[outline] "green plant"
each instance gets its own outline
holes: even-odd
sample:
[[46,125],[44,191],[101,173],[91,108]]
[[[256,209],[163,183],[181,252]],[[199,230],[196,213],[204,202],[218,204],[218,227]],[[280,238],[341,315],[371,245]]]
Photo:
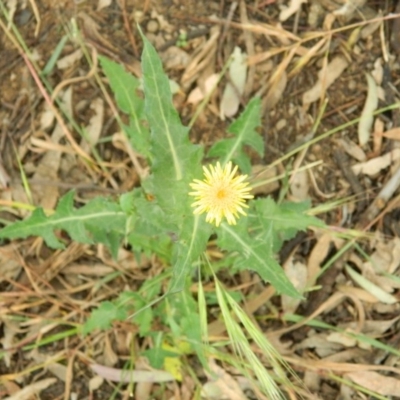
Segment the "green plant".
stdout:
[[[150,168],[149,176],[142,179],[140,187],[115,199],[99,197],[80,207],[74,207],[74,192],[69,192],[62,198],[53,213],[38,208],[25,220],[9,224],[0,231],[0,238],[9,239],[41,236],[50,248],[64,248],[64,239],[58,232],[64,230],[72,240],[83,243],[104,243],[115,258],[122,243],[129,245],[136,254],[156,255],[164,264],[166,272],[161,279],[151,279],[137,292],[124,292],[116,299],[102,303],[91,315],[81,331],[87,335],[95,329],[108,329],[113,321],[129,319],[138,326],[140,336],[150,336],[156,345],[145,353],[154,367],[163,367],[167,358],[178,357],[183,352],[195,352],[206,365],[206,355],[214,350],[202,342],[206,339],[204,308],[207,300],[199,295],[197,304],[187,287],[195,269],[213,268],[213,261],[207,257],[206,250],[211,236],[216,237],[216,244],[225,255],[226,265],[232,273],[249,269],[258,273],[264,281],[271,283],[278,292],[297,298],[301,297],[287,277],[275,257],[283,242],[311,225],[324,226],[318,219],[307,214],[309,204],[284,203],[278,204],[270,198],[261,198],[249,201],[247,215],[240,218],[235,226],[223,222],[217,227],[207,223],[203,215],[193,215],[193,200],[189,195],[191,181],[201,178],[204,149],[190,142],[187,128],[181,124],[178,113],[173,106],[169,80],[163,71],[160,59],[148,40],[143,36],[144,46],[142,59],[144,99],[139,93],[140,82],[117,64],[104,57],[100,58],[102,68],[108,79],[120,110],[128,115],[130,122],[122,127],[132,147],[146,158]],[[244,149],[249,146],[256,150],[265,147],[256,129],[260,124],[260,100],[256,98],[251,101],[238,119],[227,129],[231,136],[215,144],[208,153],[208,157],[215,157],[223,166],[232,161],[239,165],[244,172],[250,173],[251,162]],[[272,351],[265,338],[261,339],[244,315],[234,298],[217,282],[215,295],[227,325],[231,326],[232,338],[240,329],[239,320],[250,334],[250,338],[260,344],[273,360],[279,360],[279,356]],[[252,352],[246,333],[242,332],[237,349],[244,356],[251,354],[246,361],[252,365],[257,359]],[[152,329],[153,318],[160,318],[171,330],[170,336]],[[170,279],[168,289],[163,291],[162,281]],[[265,391],[274,384],[268,379],[264,384]],[[278,388],[272,388],[271,393],[277,398]],[[262,374],[258,363],[257,376]],[[198,303],[204,306],[198,311]],[[184,341],[188,346],[180,346]]]

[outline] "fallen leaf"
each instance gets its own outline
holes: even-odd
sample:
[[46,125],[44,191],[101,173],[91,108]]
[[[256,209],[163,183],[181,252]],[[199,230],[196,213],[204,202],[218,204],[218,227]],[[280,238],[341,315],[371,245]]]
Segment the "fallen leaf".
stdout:
[[236,380],[224,370],[220,367],[212,360],[209,363],[209,368],[212,374],[208,376],[208,382],[203,385],[201,392],[201,397],[212,400],[248,400]]
[[376,109],[378,105],[378,95],[377,86],[375,80],[368,74],[366,74],[367,81],[368,87],[368,93],[360,119],[358,126],[358,137],[360,146],[365,145],[369,140],[374,117],[373,113]]
[[101,133],[103,125],[104,109],[104,102],[101,98],[97,98],[92,101],[90,108],[94,111],[94,115],[90,118],[89,123],[84,130],[85,136],[81,141],[80,145],[84,152],[90,154],[93,148],[97,143]]
[[347,265],[345,267],[346,271],[350,276],[356,283],[374,296],[383,303],[388,304],[393,304],[399,301],[395,297],[386,292],[382,289],[352,269]]
[[388,293],[393,293],[395,289],[400,289],[400,279],[396,279],[396,277],[391,277],[390,274],[380,274],[375,271],[370,261],[363,263],[362,271],[362,275],[372,283],[378,286],[384,291]]
[[42,363],[46,365],[46,369],[61,381],[66,382],[68,375],[68,371],[67,366],[55,361],[53,361],[49,355],[40,353],[36,348],[29,353],[29,357],[34,360],[37,365]]
[[344,375],[347,378],[351,380],[357,384],[384,396],[398,396],[400,392],[400,380],[393,377],[385,376],[373,371],[358,371],[356,372],[351,372]]
[[229,75],[232,82],[228,82],[223,93],[220,106],[220,116],[223,121],[227,117],[233,117],[238,111],[242,95],[244,91],[247,73],[247,64],[246,66],[247,55],[242,52],[240,48],[236,46],[232,54],[232,61],[229,67]]
[[202,100],[211,93],[211,92],[215,87],[217,84],[219,79],[219,75],[217,74],[212,74],[207,78],[205,80],[204,85],[204,89],[199,87],[199,86],[192,90],[188,97],[187,102],[189,104],[196,104]]
[[[363,324],[362,330],[361,332],[366,335],[376,337],[380,336],[391,328],[400,318],[400,316],[396,316],[396,317],[389,320],[365,320]],[[340,323],[338,327],[345,329],[353,330],[357,329],[358,321],[352,321],[348,323]]]
[[21,271],[22,267],[18,254],[13,243],[8,245],[4,245],[0,247],[0,283],[6,280],[11,279],[15,280]]
[[371,75],[376,83],[376,84],[380,86],[382,84],[384,73],[384,71],[381,58],[378,58],[374,63],[374,68],[372,72],[371,71]]
[[383,169],[389,167],[392,163],[400,158],[400,149],[395,149],[379,157],[374,158],[362,163],[359,163],[352,166],[353,172],[357,175],[361,173],[366,175],[373,176],[379,173]]
[[57,68],[60,69],[66,69],[74,65],[77,61],[81,59],[83,55],[83,53],[81,49],[79,49],[74,52],[65,56],[57,61]]
[[386,242],[380,240],[375,246],[375,250],[371,256],[369,262],[377,273],[380,273],[384,272],[390,274],[394,273],[399,268],[400,264],[400,238],[395,237]]
[[119,358],[115,352],[115,350],[111,342],[110,335],[106,333],[104,340],[104,345],[102,362],[103,362],[108,366],[115,366],[118,362]]
[[378,116],[375,120],[373,132],[373,155],[377,155],[381,154],[382,142],[382,136],[384,129],[384,123]]
[[173,381],[176,379],[169,372],[158,370],[152,370],[148,371],[144,370],[126,370],[113,368],[104,366],[97,364],[91,364],[90,366],[95,373],[104,378],[116,382],[132,383],[141,382],[166,382]]
[[281,98],[286,88],[288,79],[287,74],[284,70],[273,83],[269,89],[267,94],[263,100],[263,105],[265,105],[265,109],[269,110],[273,108],[278,102]]
[[98,276],[98,277],[107,275],[112,273],[116,270],[114,268],[100,263],[87,264],[83,264],[71,263],[63,269],[63,274],[66,275],[70,274],[75,275],[81,275]]
[[48,130],[52,126],[55,119],[55,115],[48,104],[45,104],[44,109],[44,110],[41,115],[40,120],[40,128],[44,131]]
[[[293,262],[293,257],[290,257],[288,261],[285,262],[284,267],[285,272],[290,281],[300,294],[302,294],[307,285],[308,271],[306,265],[298,261]],[[285,313],[294,313],[302,300],[284,295],[282,295],[281,298],[282,308]]]
[[[57,150],[49,150],[44,155],[40,161],[35,173],[33,176],[33,181],[43,181],[58,182],[58,171],[61,163],[62,153]],[[35,203],[41,206],[45,209],[53,209],[57,203],[59,195],[59,188],[55,185],[50,185],[42,186],[32,184],[32,191],[35,196]],[[72,88],[68,87],[62,97],[63,106],[68,115],[72,115]],[[51,134],[50,143],[57,146],[61,140],[65,137],[65,133],[60,124],[57,124]]]
[[279,18],[280,21],[285,21],[292,16],[292,15],[300,10],[302,4],[307,2],[307,0],[291,0],[289,6],[284,8],[280,13]]
[[322,263],[326,258],[330,250],[333,239],[332,237],[332,233],[326,233],[319,237],[317,242],[313,248],[309,257],[307,265],[308,271],[308,280],[307,285],[311,287],[314,285],[320,272]]
[[333,332],[328,335],[326,339],[331,342],[341,344],[345,347],[352,347],[356,346],[357,342],[357,340],[343,332]]
[[341,56],[337,56],[332,59],[332,61],[327,65],[326,69],[322,69],[318,74],[318,80],[312,88],[307,91],[303,94],[303,104],[306,105],[312,103],[322,97],[323,94],[334,82],[343,72],[349,64],[345,58]]
[[333,12],[334,15],[339,16],[345,17],[346,19],[350,19],[356,11],[366,3],[366,0],[347,0],[343,6]]
[[400,128],[397,127],[389,130],[383,133],[382,132],[382,136],[392,140],[400,141]]
[[336,141],[346,153],[355,159],[360,162],[364,162],[367,158],[365,153],[364,150],[355,143],[353,141],[349,140],[346,138],[340,138],[336,140]]
[[11,179],[2,163],[1,156],[0,158],[0,187],[5,188],[7,188],[9,185]]
[[111,5],[113,0],[98,0],[98,1],[97,11],[101,11],[100,10],[107,7]]
[[4,399],[5,400],[28,400],[39,393],[39,392],[56,383],[57,379],[53,378],[47,378],[28,385],[16,393]]
[[311,331],[309,334],[310,336],[305,339],[301,342],[294,345],[294,350],[299,350],[311,348],[316,350],[315,351],[319,357],[324,358],[336,353],[341,350],[342,350],[343,346],[341,344],[327,341],[328,333],[322,332],[324,333],[315,333],[315,331]]
[[[362,28],[360,34],[360,38],[365,39],[366,39],[379,29],[383,22],[383,18],[379,18],[383,16],[382,10],[379,10],[374,19],[370,20],[370,23],[369,23]],[[397,20],[397,18],[393,20],[393,22]]]
[[104,379],[103,378],[99,376],[95,376],[89,380],[89,390],[91,393],[96,390],[101,386],[104,381]]
[[2,331],[3,329],[2,337],[0,340],[0,342],[4,351],[3,356],[4,363],[7,368],[9,368],[11,364],[12,355],[13,356],[17,350],[14,345],[16,340],[16,336],[21,332],[19,328],[19,324],[11,319],[4,318],[2,324]]
[[342,285],[337,285],[336,287],[339,292],[343,293],[348,294],[355,297],[364,302],[365,302],[373,304],[378,303],[378,299],[374,296],[365,290],[357,287]]

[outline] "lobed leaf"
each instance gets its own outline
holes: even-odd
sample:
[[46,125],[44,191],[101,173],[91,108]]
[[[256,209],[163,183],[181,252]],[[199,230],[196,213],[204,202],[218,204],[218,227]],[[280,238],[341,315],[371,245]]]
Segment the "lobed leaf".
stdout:
[[170,262],[171,258],[171,232],[173,232],[173,226],[167,224],[165,213],[156,202],[148,199],[141,188],[137,188],[128,194],[121,196],[120,201],[124,210],[130,211],[129,224],[127,228],[127,235],[126,239],[131,246],[133,251],[138,254],[143,252],[150,257],[153,253],[166,262]]
[[129,125],[124,125],[124,131],[134,149],[146,157],[150,157],[150,134],[148,129],[144,122],[145,118],[144,111],[144,101],[137,93],[140,83],[138,79],[128,72],[119,64],[103,56],[99,56],[100,63],[104,72],[108,79],[111,88],[116,98],[117,104],[121,111],[129,115]]
[[309,207],[309,202],[296,203],[292,202],[286,202],[279,205],[274,202],[270,197],[265,199],[259,199],[252,201],[252,210],[256,213],[251,215],[252,225],[260,231],[257,237],[263,237],[265,232],[272,230],[270,237],[273,252],[279,251],[284,241],[288,240],[294,237],[299,231],[303,231],[307,229],[311,226],[320,227],[326,226],[322,221],[315,217],[305,214]]
[[161,61],[154,48],[143,34],[144,47],[142,57],[143,83],[145,98],[145,110],[151,131],[150,137],[152,161],[152,179],[147,182],[160,207],[164,210],[171,220],[175,219],[178,226],[183,214],[182,203],[187,196],[189,188],[188,184],[195,176],[200,174],[201,166],[202,149],[198,146],[193,145],[189,140],[188,133],[188,128],[182,125],[178,113],[173,105],[169,81],[163,70]]
[[0,238],[6,238],[10,239],[19,238],[25,238],[29,236],[35,236],[42,237],[50,248],[64,248],[64,243],[53,233],[57,229],[61,229],[67,232],[72,240],[83,243],[103,243],[110,248],[114,256],[116,256],[121,238],[123,237],[126,218],[119,205],[111,201],[101,197],[97,197],[79,209],[73,207],[74,193],[75,192],[71,191],[61,198],[55,211],[52,215],[47,216],[41,208],[36,209],[29,218],[19,221],[7,226],[0,231]]
[[274,258],[272,248],[271,233],[271,229],[268,230],[266,235],[262,238],[255,239],[249,236],[245,224],[241,224],[235,227],[232,227],[226,224],[222,224],[220,232],[218,236],[218,243],[222,249],[238,253],[235,266],[241,270],[249,269],[258,273],[263,280],[268,282],[279,292],[294,298],[301,298],[301,296],[287,277],[284,271]]
[[245,109],[238,119],[229,126],[228,131],[235,137],[223,139],[213,145],[208,153],[208,157],[220,157],[223,165],[230,161],[232,161],[239,166],[244,173],[250,173],[251,169],[250,159],[243,149],[245,145],[249,146],[255,150],[262,157],[264,153],[264,143],[262,138],[255,129],[261,125],[261,99],[256,97],[249,101]]
[[111,326],[113,321],[121,321],[126,320],[127,316],[127,312],[126,308],[119,306],[109,301],[103,301],[96,310],[92,311],[92,313],[83,326],[82,334],[87,334],[92,332],[97,329],[104,330],[109,329]]

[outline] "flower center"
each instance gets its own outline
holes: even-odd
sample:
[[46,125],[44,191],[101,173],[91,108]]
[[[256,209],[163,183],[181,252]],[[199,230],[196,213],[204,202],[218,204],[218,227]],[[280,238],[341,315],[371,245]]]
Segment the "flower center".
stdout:
[[217,199],[222,200],[226,198],[227,196],[227,192],[225,188],[222,188],[218,190],[216,194]]

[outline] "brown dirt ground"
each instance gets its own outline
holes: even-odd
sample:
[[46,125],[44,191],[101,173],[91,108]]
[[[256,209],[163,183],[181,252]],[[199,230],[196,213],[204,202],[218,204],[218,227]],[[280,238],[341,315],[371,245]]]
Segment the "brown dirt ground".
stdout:
[[[211,73],[220,71],[236,45],[249,52],[253,48],[251,75],[241,99],[241,108],[253,95],[260,94],[263,99],[263,119],[260,133],[265,139],[265,156],[262,160],[253,154],[253,164],[267,165],[308,139],[322,103],[318,99],[305,108],[303,94],[313,86],[324,63],[340,56],[348,65],[322,96],[329,101],[315,136],[360,117],[367,95],[365,72],[381,71],[379,108],[390,105],[399,99],[400,76],[399,19],[388,18],[392,12],[400,12],[400,1],[366,1],[348,18],[336,17],[329,35],[323,25],[329,23],[329,15],[343,5],[344,1],[310,1],[291,17],[281,23],[281,32],[276,36],[266,29],[278,25],[280,12],[289,1],[245,1],[244,5],[226,0],[115,0],[108,6],[98,11],[98,1],[34,0],[28,2],[19,1],[14,17],[14,22],[26,44],[33,54],[40,69],[45,66],[72,21],[76,21],[87,47],[122,63],[134,74],[140,75],[140,41],[135,24],[135,19],[159,50],[169,76],[179,84],[181,91],[173,97],[184,123],[189,123],[195,109],[187,100],[189,93]],[[91,174],[80,164],[61,164],[57,175],[35,175],[46,150],[43,143],[48,142],[51,130],[42,126],[45,102],[24,60],[3,29],[0,38],[0,121],[1,125],[0,150],[2,218],[9,220],[24,216],[23,212],[9,212],[7,200],[29,202],[23,194],[18,163],[15,156],[16,149],[33,188],[34,204],[43,204],[41,194],[46,188],[53,188],[50,205],[71,188],[77,189],[77,198],[85,200],[100,194],[112,195],[132,189],[137,183],[137,175],[124,150],[105,141],[97,146],[101,158],[110,165],[110,175],[95,171]],[[351,144],[370,160],[398,148],[398,141],[382,138],[377,127],[368,144],[362,148],[358,146],[357,125],[353,125],[311,146],[305,156],[305,164],[321,159],[323,163],[313,170],[314,180],[309,181],[307,195],[314,205],[354,195],[358,198],[320,215],[327,223],[340,228],[367,228],[384,234],[387,241],[400,236],[400,202],[392,202],[389,208],[383,206],[372,218],[365,212],[398,167],[396,162],[372,175],[353,175],[351,167],[358,162],[350,150]],[[56,296],[62,269],[71,264],[105,262],[108,266],[113,264],[103,250],[73,244],[63,253],[51,251],[36,240],[31,239],[15,243],[19,257],[23,257],[25,267],[7,276],[5,256],[1,257],[0,274],[8,277],[0,282],[0,318],[15,307],[25,311],[25,316],[45,315],[50,319],[80,309],[79,295],[72,300]],[[67,364],[73,376],[70,388],[61,379],[40,393],[40,399],[62,399],[66,390],[77,395],[77,399],[109,399],[113,391],[113,386],[105,383],[99,389],[89,394],[88,383],[94,376],[84,355],[90,348],[77,337],[40,348],[42,354],[55,354],[67,348],[75,362]],[[0,373],[6,378],[0,386],[1,399],[38,380],[56,375],[42,368],[35,370],[34,357],[20,349],[38,338],[38,331],[14,323],[16,349],[8,365],[0,359]],[[222,121],[219,116],[220,88],[194,124],[191,134],[193,140],[209,146],[224,135],[230,120]],[[66,85],[72,89],[73,115],[78,124],[86,125],[93,115],[92,102],[101,95],[94,77],[89,77]],[[296,313],[310,315],[329,299],[346,277],[337,262],[317,283],[322,289],[311,293]],[[296,259],[306,263],[321,238],[309,231],[286,244],[280,254],[282,263],[295,254]],[[52,88],[72,78],[85,77],[91,68],[82,56],[65,69],[55,68],[48,77]],[[297,356],[311,361],[319,357],[312,348],[303,345],[311,329],[303,327],[283,337]],[[191,75],[187,65],[218,28],[220,33],[208,61],[197,75]],[[340,384],[329,379],[324,371],[317,387],[309,387],[321,399],[346,399]],[[324,321],[335,326],[354,319],[354,308],[348,299],[322,316]],[[399,315],[397,304],[392,307],[367,307],[367,320],[389,320]],[[298,73],[291,73],[297,61],[322,38],[328,38],[323,49],[310,58]],[[385,131],[400,126],[400,110],[395,109],[379,115]],[[101,137],[110,137],[117,129],[110,110],[106,106]],[[399,324],[395,323],[382,336],[380,340],[399,348]],[[346,361],[350,363],[385,363],[386,357],[379,361],[377,351],[371,351]],[[304,39],[310,31],[320,33],[291,55],[292,35]],[[46,273],[40,289],[31,286],[26,265],[38,275]],[[384,17],[376,29],[362,36],[358,30],[373,26],[362,22],[379,16]],[[320,250],[321,262],[334,254],[337,248],[332,244]],[[110,298],[124,287],[125,279],[116,280],[108,294]],[[79,46],[69,40],[59,58],[75,52]],[[189,33],[186,45],[179,49],[174,44],[182,31]],[[373,241],[364,240],[361,245],[369,255],[375,250]],[[259,325],[266,331],[282,325],[278,319],[272,327],[263,320]],[[226,281],[233,286],[251,277],[244,275]],[[171,398],[179,387],[169,386],[164,398]],[[265,194],[278,195],[280,185],[271,187]],[[127,398],[127,391],[123,387],[116,398]],[[108,340],[118,353],[117,337]],[[267,57],[266,52],[281,48],[285,50]],[[245,28],[246,18],[252,24],[254,32]],[[297,365],[295,371],[301,374],[307,367]],[[8,244],[3,244],[3,255],[11,251]],[[29,296],[38,299],[37,304],[29,304]],[[400,199],[398,188],[390,199]],[[269,311],[262,308],[255,315],[261,316]],[[139,283],[143,272],[133,276]],[[98,353],[85,355],[94,358],[102,356]],[[399,367],[398,358],[389,365]],[[354,393],[354,399],[368,398]],[[280,163],[275,173],[285,169]],[[392,294],[399,298],[398,287]],[[284,91],[278,90],[284,80]],[[97,340],[107,340],[105,334]]]

